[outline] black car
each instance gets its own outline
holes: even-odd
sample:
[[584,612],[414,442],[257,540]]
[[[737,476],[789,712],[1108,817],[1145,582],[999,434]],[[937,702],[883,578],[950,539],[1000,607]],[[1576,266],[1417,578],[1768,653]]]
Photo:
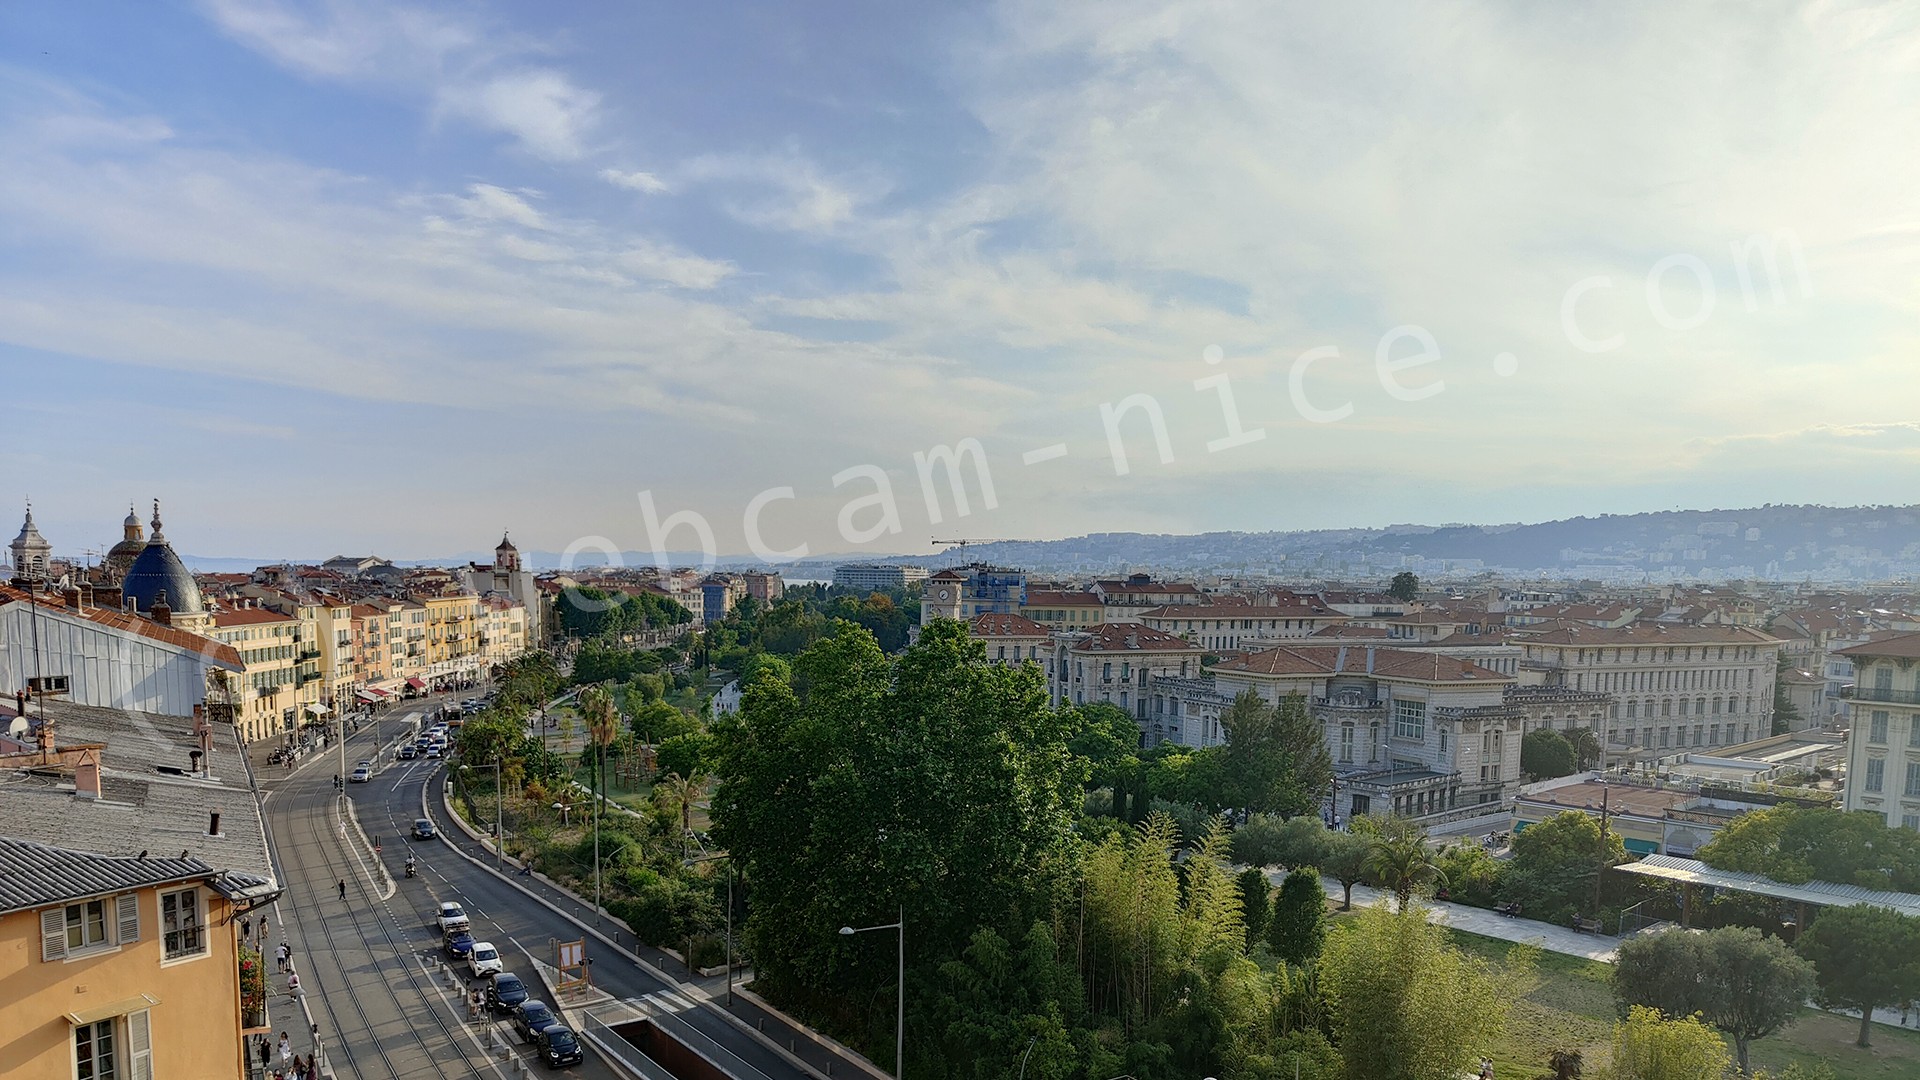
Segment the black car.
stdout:
[[432,839],[435,835],[435,829],[431,819],[421,818],[414,821],[411,834],[417,839]]
[[558,1068],[569,1065],[582,1063],[584,1059],[582,1048],[574,1033],[566,1026],[554,1025],[539,1032],[534,1041],[535,1053],[548,1068]]
[[473,947],[475,939],[468,930],[454,930],[446,935],[445,946],[446,951],[452,959],[461,960],[465,958]]
[[519,1005],[528,1000],[529,992],[519,977],[511,973],[501,973],[494,976],[488,985],[485,994],[487,1003],[492,1012],[498,1014],[508,1014],[515,1013]]
[[514,1027],[526,1041],[531,1042],[543,1030],[561,1023],[545,1003],[537,1000],[526,1000],[521,1003],[513,1014],[512,1023]]

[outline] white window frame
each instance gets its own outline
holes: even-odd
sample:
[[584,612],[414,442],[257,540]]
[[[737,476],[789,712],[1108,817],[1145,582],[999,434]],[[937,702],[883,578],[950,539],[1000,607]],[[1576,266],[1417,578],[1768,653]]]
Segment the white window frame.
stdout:
[[1403,739],[1424,740],[1426,727],[1426,702],[1401,699],[1396,698],[1394,702],[1393,723],[1393,737]]
[[[160,933],[164,965],[203,958],[209,955],[211,950],[205,890],[196,885],[162,892],[159,897]],[[167,919],[168,900],[174,900],[186,894],[190,907],[191,923],[177,929],[170,929]],[[177,950],[171,947],[169,937],[176,933],[181,935],[192,934],[197,938],[197,948],[190,950]]]

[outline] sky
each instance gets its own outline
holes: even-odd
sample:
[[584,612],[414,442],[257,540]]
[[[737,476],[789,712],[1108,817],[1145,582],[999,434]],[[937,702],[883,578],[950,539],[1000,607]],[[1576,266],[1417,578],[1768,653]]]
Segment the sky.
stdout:
[[[190,554],[310,558],[363,550],[408,559],[490,548],[502,531],[533,550],[698,549],[766,557],[932,550],[931,539],[1505,521],[1784,502],[1911,503],[1920,489],[1920,25],[1913,5],[1322,4],[1230,1],[970,4],[448,4],[210,0],[204,2],[0,6],[0,338],[11,490],[63,554],[112,544],[127,505],[162,498],[169,539]],[[963,467],[962,508],[943,464],[949,448]]]

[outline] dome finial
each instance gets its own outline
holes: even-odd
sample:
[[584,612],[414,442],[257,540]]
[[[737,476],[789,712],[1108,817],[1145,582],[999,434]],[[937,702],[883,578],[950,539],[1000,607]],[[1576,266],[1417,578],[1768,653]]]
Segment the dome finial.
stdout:
[[153,516],[151,522],[151,532],[150,543],[164,543],[159,499],[155,498],[153,502]]

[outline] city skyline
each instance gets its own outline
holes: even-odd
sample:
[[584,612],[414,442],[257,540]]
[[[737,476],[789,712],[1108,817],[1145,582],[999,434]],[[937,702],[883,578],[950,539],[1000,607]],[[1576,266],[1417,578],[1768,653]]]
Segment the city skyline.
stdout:
[[[1106,531],[1185,532],[1508,521],[1764,503],[1901,504],[1916,485],[1912,301],[1905,149],[1870,134],[1912,128],[1910,13],[1872,9],[1598,12],[1551,20],[1519,9],[1463,5],[1337,20],[1308,6],[965,7],[932,18],[873,5],[811,20],[772,7],[725,13],[576,11],[561,23],[508,8],[219,2],[108,13],[15,9],[0,15],[0,119],[15,167],[3,171],[0,364],[16,376],[17,486],[63,553],[110,541],[125,504],[162,496],[182,548],[208,555],[321,557],[373,548],[400,559],[483,549],[504,527],[527,549],[559,550],[596,535],[630,551],[651,546],[639,495],[709,521],[720,552],[747,553],[743,511],[761,495],[766,547],[812,554],[929,551],[926,536],[1045,538]],[[914,455],[979,439],[995,497],[970,476],[970,513],[919,474]],[[876,487],[863,465],[887,477],[899,529],[851,544],[835,518]],[[1164,411],[1168,454],[1157,451],[1144,400]],[[309,514],[264,515],[263,499],[316,506]],[[1124,467],[1102,419],[1120,409]]]

